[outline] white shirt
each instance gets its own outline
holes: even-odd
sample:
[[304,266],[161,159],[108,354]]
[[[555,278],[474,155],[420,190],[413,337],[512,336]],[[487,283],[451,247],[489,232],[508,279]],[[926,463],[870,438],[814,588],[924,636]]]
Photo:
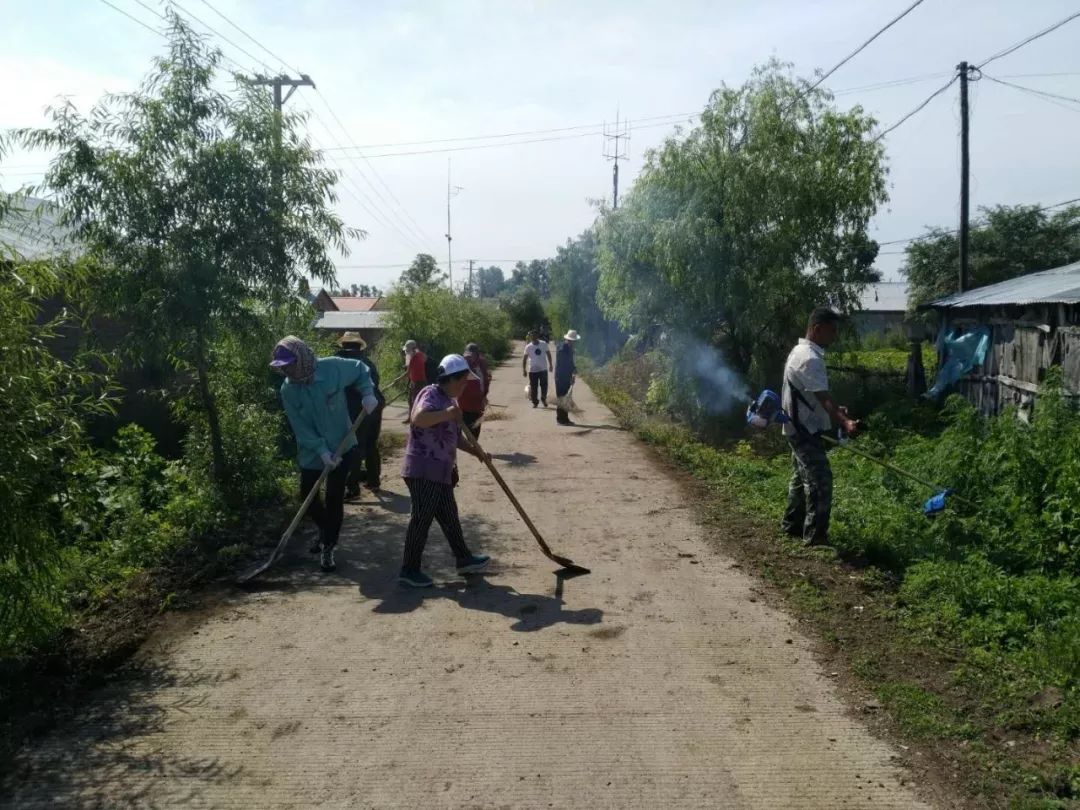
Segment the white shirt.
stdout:
[[548,354],[549,350],[548,345],[545,341],[539,341],[535,344],[530,342],[525,344],[524,357],[528,357],[528,372],[544,372],[548,371]]
[[[817,399],[814,393],[828,391],[828,384],[824,348],[805,338],[800,338],[797,345],[792,349],[785,364],[782,394],[783,409],[811,434],[827,431],[831,428],[831,418]],[[797,432],[793,425],[786,423],[782,426],[784,434],[790,436]],[[805,401],[795,399],[791,389],[792,384],[801,392]]]

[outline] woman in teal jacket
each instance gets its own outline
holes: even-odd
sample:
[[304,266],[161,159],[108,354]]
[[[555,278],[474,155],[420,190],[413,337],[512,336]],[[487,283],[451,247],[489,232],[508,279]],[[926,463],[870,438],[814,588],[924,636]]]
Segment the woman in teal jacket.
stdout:
[[[289,335],[276,345],[270,366],[287,377],[280,390],[281,401],[296,438],[300,471],[300,498],[304,499],[318,481],[324,469],[329,468],[324,505],[316,496],[308,512],[319,528],[322,570],[331,572],[336,566],[334,553],[344,516],[344,498],[351,458],[357,443],[351,425],[345,393],[346,388],[355,388],[361,392],[364,413],[371,414],[378,406],[368,368],[360,361],[336,357],[316,359],[313,351],[299,338]],[[335,453],[344,438],[345,442],[342,456]]]

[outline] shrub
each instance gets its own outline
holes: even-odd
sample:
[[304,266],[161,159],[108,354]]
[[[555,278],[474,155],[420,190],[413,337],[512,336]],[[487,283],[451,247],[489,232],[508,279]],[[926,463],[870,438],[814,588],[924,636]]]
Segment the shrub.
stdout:
[[413,339],[419,342],[428,356],[437,360],[449,353],[461,353],[468,342],[477,342],[492,360],[501,360],[510,352],[511,328],[509,318],[489,301],[457,297],[446,288],[422,288],[411,292],[397,291],[389,296],[386,333],[374,353],[386,385],[403,371],[400,348],[406,340]]

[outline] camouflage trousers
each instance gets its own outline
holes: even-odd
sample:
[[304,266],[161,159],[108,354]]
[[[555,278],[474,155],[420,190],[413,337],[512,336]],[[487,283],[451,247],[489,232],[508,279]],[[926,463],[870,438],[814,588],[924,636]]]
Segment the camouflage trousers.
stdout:
[[787,504],[781,527],[789,535],[801,538],[806,544],[823,544],[827,542],[832,498],[832,474],[824,443],[820,437],[799,434],[788,439],[792,449],[793,470],[789,485]]

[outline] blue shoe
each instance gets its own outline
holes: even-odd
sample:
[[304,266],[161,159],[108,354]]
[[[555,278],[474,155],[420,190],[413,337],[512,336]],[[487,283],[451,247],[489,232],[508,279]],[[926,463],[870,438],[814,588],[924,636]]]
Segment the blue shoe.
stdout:
[[456,569],[459,574],[480,572],[486,569],[490,560],[490,556],[486,555],[473,555],[470,557],[458,561]]
[[399,575],[399,583],[418,588],[432,587],[435,584],[431,577],[419,570],[410,570],[402,569]]

